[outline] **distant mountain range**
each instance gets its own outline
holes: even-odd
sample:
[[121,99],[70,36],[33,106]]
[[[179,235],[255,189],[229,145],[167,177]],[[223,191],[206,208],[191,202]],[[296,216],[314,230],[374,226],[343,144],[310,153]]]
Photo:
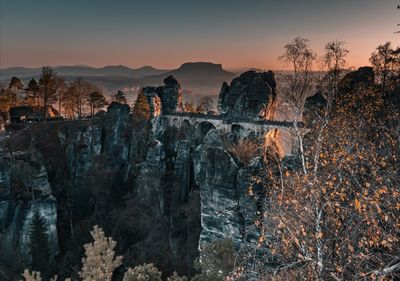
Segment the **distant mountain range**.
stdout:
[[[52,67],[59,75],[64,76],[119,76],[137,78],[153,75],[156,75],[170,71],[168,70],[163,70],[154,68],[150,66],[145,66],[140,68],[134,69],[125,66],[120,65],[116,66],[107,66],[100,68],[96,68],[88,66],[66,66]],[[0,79],[8,78],[12,76],[23,77],[35,77],[39,75],[41,71],[41,68],[34,68],[14,67],[10,67],[12,68],[0,69]]]
[[[137,88],[140,86],[157,85],[161,85],[167,76],[172,75],[179,80],[186,95],[186,99],[195,98],[200,95],[217,95],[224,80],[228,82],[236,76],[235,73],[224,70],[221,64],[216,64],[208,62],[191,62],[182,64],[178,69],[172,70],[159,69],[149,66],[133,69],[122,65],[116,66],[107,66],[100,68],[96,68],[88,66],[65,66],[53,67],[56,73],[68,80],[72,80],[78,77],[81,77],[108,92],[112,92],[121,89],[129,90]],[[19,77],[25,84],[32,78],[38,78],[42,68],[11,67],[13,68],[0,69],[0,81],[4,83],[8,83],[9,79],[14,76]]]

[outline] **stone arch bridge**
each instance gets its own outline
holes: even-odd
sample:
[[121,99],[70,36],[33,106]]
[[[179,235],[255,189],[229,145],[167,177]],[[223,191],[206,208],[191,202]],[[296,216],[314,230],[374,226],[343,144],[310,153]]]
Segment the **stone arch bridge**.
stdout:
[[[153,133],[157,134],[157,132],[161,130],[162,127],[169,126],[180,128],[184,126],[195,126],[193,127],[206,126],[213,127],[225,133],[229,133],[237,131],[240,131],[241,135],[245,136],[252,135],[256,137],[264,136],[267,134],[275,137],[283,147],[284,154],[292,154],[295,146],[294,130],[294,126],[293,122],[289,121],[261,120],[237,119],[228,119],[223,116],[219,115],[193,114],[194,113],[172,113],[168,114],[164,114],[154,117],[153,122]],[[299,123],[299,127],[304,127],[303,123]]]

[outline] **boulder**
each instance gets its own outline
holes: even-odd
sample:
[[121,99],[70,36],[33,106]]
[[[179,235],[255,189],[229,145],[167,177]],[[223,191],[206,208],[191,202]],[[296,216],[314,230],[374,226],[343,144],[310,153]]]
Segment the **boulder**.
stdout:
[[374,84],[375,76],[374,72],[372,67],[370,67],[364,66],[366,67],[361,67],[354,71],[350,72],[343,77],[339,84],[339,94],[343,94],[347,93],[352,90],[356,89],[357,87],[361,85],[366,86],[371,86]]
[[307,125],[311,125],[318,120],[316,120],[316,119],[318,115],[323,116],[324,111],[327,105],[327,100],[321,92],[317,92],[317,93],[311,96],[306,98],[303,111],[303,120]]
[[221,114],[225,115],[229,119],[273,119],[275,115],[276,99],[276,83],[273,71],[263,72],[248,71],[233,79],[229,86],[225,81],[222,85],[218,100],[218,108]]

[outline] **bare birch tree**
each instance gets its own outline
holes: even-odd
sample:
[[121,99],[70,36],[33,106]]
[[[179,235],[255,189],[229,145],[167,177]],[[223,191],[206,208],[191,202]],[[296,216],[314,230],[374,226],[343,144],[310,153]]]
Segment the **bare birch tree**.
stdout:
[[305,98],[311,93],[314,76],[312,70],[313,70],[313,66],[316,60],[316,55],[310,46],[310,40],[298,37],[284,46],[285,50],[283,55],[278,58],[280,60],[288,65],[292,68],[291,72],[285,75],[285,79],[287,84],[287,92],[283,94],[288,95],[291,104],[294,110],[294,127],[298,140],[303,173],[307,175],[306,161],[304,155],[304,148],[302,134],[298,124],[301,120],[301,116],[303,109]]

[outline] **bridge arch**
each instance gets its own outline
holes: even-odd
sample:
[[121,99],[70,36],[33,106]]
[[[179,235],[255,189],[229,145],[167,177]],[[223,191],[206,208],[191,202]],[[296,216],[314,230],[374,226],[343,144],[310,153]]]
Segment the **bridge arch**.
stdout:
[[185,127],[190,127],[191,125],[190,120],[188,119],[184,119],[182,122],[182,126]]
[[242,126],[239,124],[232,124],[231,127],[231,132],[236,133],[240,132],[240,130],[243,130],[243,126]]
[[215,129],[217,127],[214,124],[208,121],[201,121],[197,126],[196,130],[201,136],[205,136],[211,129]]

